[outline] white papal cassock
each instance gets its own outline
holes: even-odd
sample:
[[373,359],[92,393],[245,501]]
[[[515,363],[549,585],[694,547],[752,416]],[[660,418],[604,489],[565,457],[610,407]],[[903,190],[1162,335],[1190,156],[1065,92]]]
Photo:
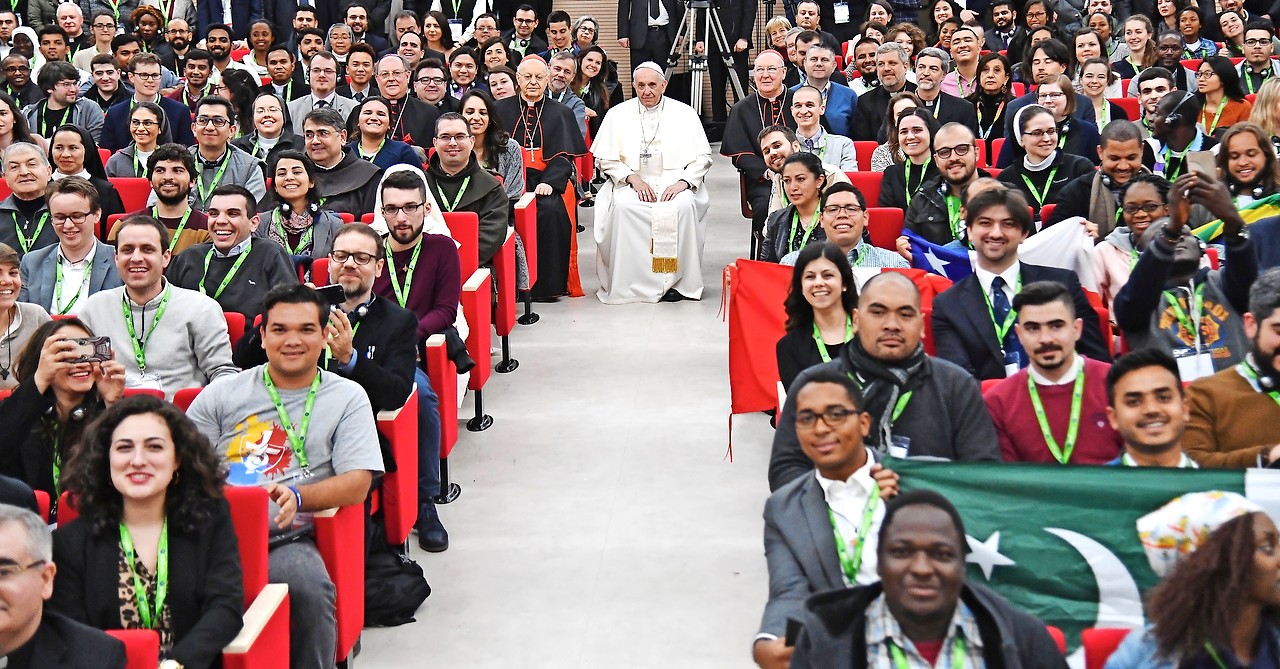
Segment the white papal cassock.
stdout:
[[[700,299],[704,287],[700,268],[705,238],[705,216],[711,202],[702,184],[711,165],[711,150],[700,120],[691,107],[663,96],[653,109],[646,109],[636,97],[609,110],[591,149],[607,180],[597,197],[595,232],[597,247],[597,273],[602,286],[596,296],[606,304],[657,302],[671,288],[687,298]],[[625,180],[636,173],[653,189],[657,202],[643,202]],[[660,202],[664,190],[681,179],[691,186],[669,201]]]

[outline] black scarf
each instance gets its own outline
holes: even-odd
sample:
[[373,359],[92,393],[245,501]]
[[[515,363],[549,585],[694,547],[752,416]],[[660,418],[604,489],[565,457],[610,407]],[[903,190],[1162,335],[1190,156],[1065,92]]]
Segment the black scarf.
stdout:
[[845,348],[845,361],[862,390],[864,397],[864,408],[873,419],[870,442],[883,455],[891,444],[892,424],[892,414],[901,395],[919,387],[930,372],[923,346],[918,344],[916,350],[903,360],[892,363],[886,363],[873,357],[865,351],[859,338],[855,337]]

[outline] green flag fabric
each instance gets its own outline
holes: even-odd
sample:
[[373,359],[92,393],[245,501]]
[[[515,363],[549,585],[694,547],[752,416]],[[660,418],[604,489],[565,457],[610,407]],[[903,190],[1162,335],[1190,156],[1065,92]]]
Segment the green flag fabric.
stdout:
[[[1244,494],[1269,510],[1276,508],[1265,499],[1280,490],[1280,472],[1269,470],[1215,470],[980,463],[947,463],[889,459],[884,465],[901,475],[901,490],[932,489],[946,496],[957,507],[964,521],[969,547],[967,579],[971,582],[991,586],[1016,605],[1065,632],[1071,649],[1078,649],[1080,630],[1090,627],[1137,628],[1144,623],[1142,595],[1157,582],[1138,538],[1135,521],[1184,493],[1217,490]],[[1071,665],[1083,667],[1082,652],[1074,652]]]

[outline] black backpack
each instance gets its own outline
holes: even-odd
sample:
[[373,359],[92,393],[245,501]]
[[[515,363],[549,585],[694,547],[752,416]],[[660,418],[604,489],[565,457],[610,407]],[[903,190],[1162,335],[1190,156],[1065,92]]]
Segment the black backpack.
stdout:
[[430,594],[431,589],[420,566],[406,554],[387,544],[382,512],[380,511],[368,519],[368,548],[365,573],[365,627],[386,627],[397,626],[415,621],[414,614]]

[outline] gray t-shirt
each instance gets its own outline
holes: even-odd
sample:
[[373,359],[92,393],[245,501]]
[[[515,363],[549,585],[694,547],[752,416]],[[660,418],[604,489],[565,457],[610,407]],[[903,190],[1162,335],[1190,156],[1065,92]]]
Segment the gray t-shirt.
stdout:
[[[321,379],[304,444],[310,476],[303,476],[285,430],[263,382],[263,365],[215,380],[200,393],[187,412],[198,428],[212,443],[228,467],[228,485],[260,485],[270,482],[288,486],[318,482],[350,471],[383,472],[383,465],[373,412],[365,391],[356,383],[326,371],[321,372]],[[290,421],[301,427],[308,388],[278,391]]]

